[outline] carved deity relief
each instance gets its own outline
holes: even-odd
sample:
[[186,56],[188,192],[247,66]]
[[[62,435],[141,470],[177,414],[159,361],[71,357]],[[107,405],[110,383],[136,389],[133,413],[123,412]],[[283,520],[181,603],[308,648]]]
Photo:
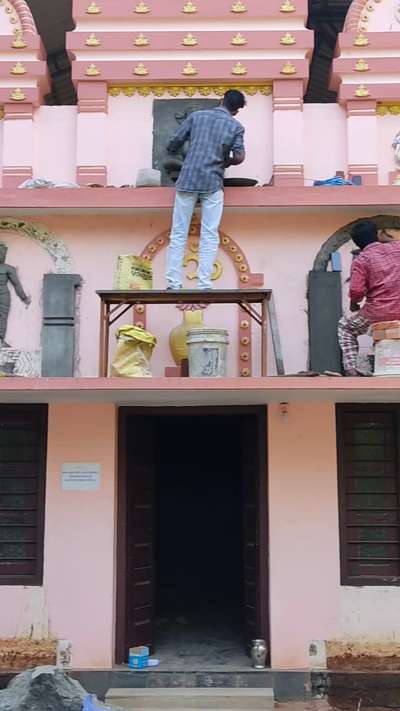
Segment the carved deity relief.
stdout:
[[394,155],[396,164],[399,169],[400,169],[400,130],[396,135],[394,140],[392,144],[392,146],[394,149]]
[[19,279],[16,268],[10,265],[5,262],[8,249],[6,244],[0,242],[0,347],[10,347],[5,338],[7,329],[11,298],[9,287],[9,283],[11,283],[18,297],[28,306],[31,302],[31,298],[25,292]]
[[189,146],[185,145],[174,153],[167,152],[166,147],[168,138],[173,135],[183,121],[194,111],[213,108],[219,105],[220,101],[216,99],[156,99],[153,105],[153,168],[161,170],[161,185],[166,186],[174,185],[178,177]]

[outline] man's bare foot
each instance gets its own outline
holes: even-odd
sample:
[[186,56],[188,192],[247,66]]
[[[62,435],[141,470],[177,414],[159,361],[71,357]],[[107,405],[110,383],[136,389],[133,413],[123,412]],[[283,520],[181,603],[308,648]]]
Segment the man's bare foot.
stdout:
[[0,348],[9,348],[11,347],[4,339],[0,339]]

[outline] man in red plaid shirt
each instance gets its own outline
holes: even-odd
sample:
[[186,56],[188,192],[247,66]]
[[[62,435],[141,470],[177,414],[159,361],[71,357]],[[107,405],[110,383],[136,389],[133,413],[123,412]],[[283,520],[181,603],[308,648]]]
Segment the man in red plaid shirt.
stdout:
[[[343,365],[346,375],[351,376],[361,375],[357,370],[358,342],[358,336],[366,333],[373,322],[400,320],[400,242],[395,241],[387,243],[378,242],[377,225],[368,219],[357,223],[353,228],[351,234],[353,240],[360,250],[359,254],[354,260],[351,268],[349,296],[350,300],[350,310],[354,314],[344,316],[338,323],[338,335],[343,357]],[[365,298],[365,303],[361,306]]]

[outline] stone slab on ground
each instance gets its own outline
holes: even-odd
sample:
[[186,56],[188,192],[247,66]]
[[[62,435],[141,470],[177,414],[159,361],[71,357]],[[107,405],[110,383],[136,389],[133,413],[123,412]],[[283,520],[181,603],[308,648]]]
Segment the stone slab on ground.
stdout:
[[138,709],[150,711],[167,709],[183,711],[185,709],[225,709],[223,711],[259,709],[273,711],[274,707],[274,694],[271,688],[248,689],[247,688],[167,688],[125,689],[109,689],[105,702],[116,703],[126,709]]

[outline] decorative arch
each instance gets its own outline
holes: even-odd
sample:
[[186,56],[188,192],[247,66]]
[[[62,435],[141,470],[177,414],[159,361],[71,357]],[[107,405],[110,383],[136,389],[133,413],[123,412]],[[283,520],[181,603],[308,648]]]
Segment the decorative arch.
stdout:
[[2,231],[8,231],[15,232],[38,243],[49,255],[54,265],[55,273],[70,273],[72,270],[72,261],[70,253],[63,240],[47,230],[44,226],[12,218],[4,218],[0,220],[0,236]]
[[329,261],[331,253],[336,251],[342,247],[345,243],[351,239],[351,230],[354,225],[363,220],[370,219],[375,222],[379,230],[386,229],[400,229],[400,217],[391,215],[380,215],[369,218],[359,218],[342,227],[330,236],[324,243],[320,249],[314,261],[313,267],[313,271],[326,271]]
[[[253,273],[250,268],[249,262],[242,248],[228,235],[220,230],[220,247],[228,256],[235,269],[238,279],[238,288],[253,288],[262,287],[264,282],[264,274]],[[252,344],[251,323],[248,315],[243,309],[239,307],[238,352],[238,368],[240,377],[250,377],[252,373]],[[141,257],[151,261],[169,244],[170,230],[166,230],[151,240],[142,251]],[[188,248],[194,247],[194,253],[197,249],[200,237],[200,218],[195,214],[189,231]],[[146,329],[146,307],[142,305],[137,305],[134,311],[134,323]]]
[[22,31],[37,34],[37,30],[35,22],[31,11],[29,6],[25,0],[8,0],[9,2],[14,8],[19,18],[21,26]]

